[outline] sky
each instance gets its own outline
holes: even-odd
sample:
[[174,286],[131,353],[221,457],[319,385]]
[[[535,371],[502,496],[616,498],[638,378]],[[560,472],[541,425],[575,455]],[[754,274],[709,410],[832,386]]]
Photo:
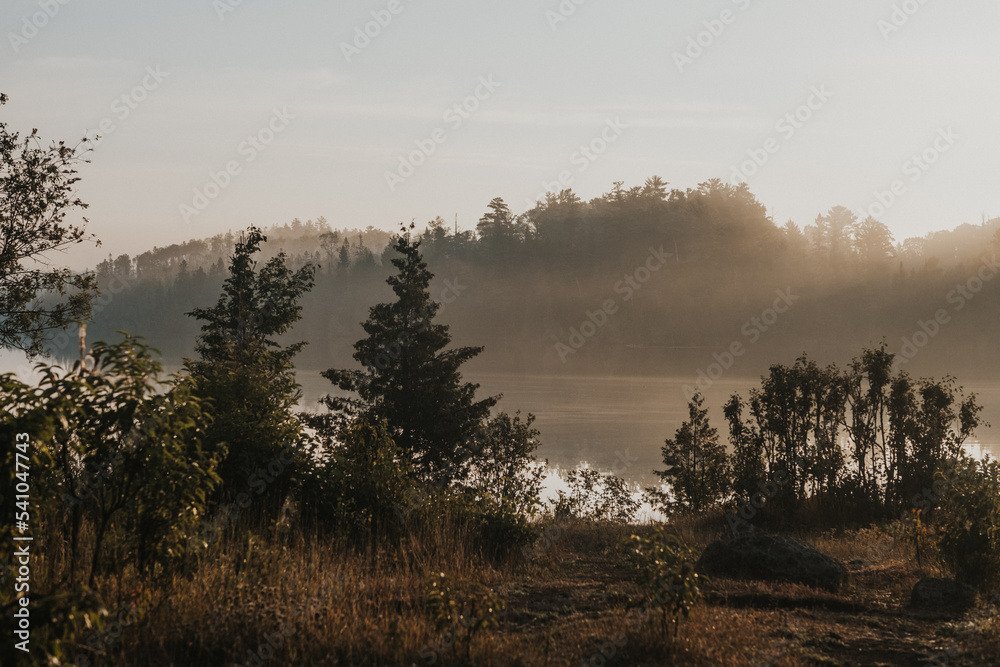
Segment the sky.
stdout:
[[414,219],[420,226],[438,216],[469,230],[498,195],[519,213],[548,189],[572,188],[585,200],[607,193],[616,181],[636,186],[655,173],[678,189],[692,188],[711,178],[746,182],[780,225],[791,218],[802,227],[837,204],[884,221],[899,240],[1000,215],[999,168],[1000,55],[995,36],[1000,4],[989,0],[839,0],[835,3],[776,0],[715,0],[702,2],[578,0],[377,0],[365,2],[234,0],[4,0],[0,8],[0,90],[11,98],[0,114],[7,127],[73,143],[90,136],[89,164],[81,165],[78,192],[101,247],[77,247],[64,258],[69,265],[92,266],[102,258],[243,228],[325,217],[333,227],[396,229]]

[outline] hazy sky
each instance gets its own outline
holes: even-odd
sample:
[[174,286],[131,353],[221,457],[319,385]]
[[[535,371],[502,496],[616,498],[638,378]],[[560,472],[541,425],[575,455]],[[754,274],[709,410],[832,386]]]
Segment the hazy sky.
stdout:
[[[424,223],[437,215],[471,228],[493,197],[503,196],[517,213],[561,178],[586,200],[608,191],[617,179],[631,186],[656,173],[679,189],[716,177],[731,180],[753,152],[764,165],[743,171],[753,191],[780,223],[790,218],[804,226],[835,204],[866,210],[896,183],[895,201],[879,214],[900,239],[1000,214],[1000,130],[1000,62],[996,35],[1000,6],[994,1],[840,0],[836,3],[771,0],[694,2],[574,0],[295,2],[256,0],[3,0],[0,10],[0,90],[12,98],[0,113],[10,127],[70,140],[111,127],[93,149],[78,190],[102,249],[77,252],[67,261],[92,264],[104,254],[137,251],[242,227],[324,216],[333,226],[396,228],[401,221]],[[420,166],[399,171],[401,157]],[[933,164],[910,161],[926,151]],[[356,39],[367,28],[372,38]]]

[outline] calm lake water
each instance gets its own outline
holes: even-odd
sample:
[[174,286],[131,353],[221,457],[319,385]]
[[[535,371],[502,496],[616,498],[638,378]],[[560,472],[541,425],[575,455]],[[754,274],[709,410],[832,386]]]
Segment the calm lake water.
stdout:
[[[504,394],[498,407],[510,413],[519,410],[536,415],[535,427],[541,431],[539,456],[556,469],[571,469],[584,462],[599,470],[613,471],[630,482],[648,485],[657,480],[651,471],[662,468],[660,448],[666,438],[671,437],[687,416],[687,398],[682,387],[692,379],[636,377],[560,377],[469,373],[465,380],[480,383],[480,396]],[[980,429],[977,441],[970,449],[975,453],[991,450],[995,458],[1000,451],[1000,387],[999,383],[965,384],[966,392],[976,392],[984,409],[983,416],[993,427]],[[747,397],[750,389],[759,385],[759,378],[723,379],[704,392],[711,422],[725,437],[726,429],[721,407],[734,391]],[[297,378],[303,386],[303,404],[306,409],[315,408],[319,397],[330,392],[334,387],[317,372],[300,371]]]
[[[691,378],[542,376],[503,374],[467,373],[466,380],[480,383],[480,396],[503,394],[498,408],[510,412],[533,413],[537,418],[535,425],[541,432],[539,458],[546,459],[555,471],[571,469],[583,463],[600,470],[613,472],[635,484],[649,485],[657,481],[652,471],[662,467],[660,448],[687,417],[687,398],[682,388]],[[984,408],[983,417],[992,427],[979,429],[977,440],[969,446],[973,454],[989,453],[1000,458],[1000,382],[979,382],[964,384],[966,392],[975,392]],[[712,423],[725,437],[726,428],[721,407],[734,391],[746,397],[750,389],[759,384],[759,378],[723,378],[704,392]],[[303,409],[317,409],[319,398],[334,389],[316,370],[300,370],[297,377],[303,388]],[[29,375],[31,368],[20,354],[0,351],[0,371]],[[558,478],[552,477],[549,488],[558,487]]]

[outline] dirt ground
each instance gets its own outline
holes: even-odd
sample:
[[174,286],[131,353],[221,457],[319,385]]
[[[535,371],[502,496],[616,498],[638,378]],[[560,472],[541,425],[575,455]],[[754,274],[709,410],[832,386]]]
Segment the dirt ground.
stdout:
[[900,665],[917,667],[925,665],[976,666],[1000,664],[994,623],[992,641],[980,632],[988,611],[982,608],[961,614],[944,610],[923,613],[908,606],[910,590],[921,575],[902,564],[870,565],[853,569],[848,584],[835,595],[800,585],[716,579],[705,585],[703,602],[680,628],[677,639],[664,641],[658,632],[640,627],[642,592],[635,586],[633,572],[613,541],[582,535],[567,535],[565,542],[537,562],[521,581],[506,586],[507,611],[501,630],[504,657],[517,656],[517,665]]

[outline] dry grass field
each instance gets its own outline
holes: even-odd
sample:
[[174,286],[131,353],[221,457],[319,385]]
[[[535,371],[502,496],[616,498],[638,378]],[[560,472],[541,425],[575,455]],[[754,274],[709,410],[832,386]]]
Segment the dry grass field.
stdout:
[[[128,574],[100,580],[102,598],[119,600],[101,629],[80,632],[66,652],[67,662],[83,665],[518,665],[526,667],[585,665],[951,665],[1000,665],[1000,619],[986,602],[966,614],[917,612],[908,606],[911,587],[922,576],[947,574],[931,566],[919,567],[909,546],[896,544],[877,528],[796,535],[845,562],[877,553],[877,560],[852,565],[848,583],[836,595],[800,585],[716,579],[703,586],[703,598],[674,640],[645,623],[644,596],[621,544],[630,534],[647,532],[650,527],[572,522],[548,531],[550,538],[527,563],[519,554],[499,564],[471,551],[469,538],[457,529],[437,529],[409,536],[396,546],[363,551],[303,536],[277,533],[224,539],[191,572],[157,588]],[[438,631],[428,610],[428,576],[443,572],[459,602],[476,598],[470,591],[493,590],[506,604],[494,610],[496,625],[474,633]],[[673,530],[698,552],[720,533],[720,516],[677,521]]]

